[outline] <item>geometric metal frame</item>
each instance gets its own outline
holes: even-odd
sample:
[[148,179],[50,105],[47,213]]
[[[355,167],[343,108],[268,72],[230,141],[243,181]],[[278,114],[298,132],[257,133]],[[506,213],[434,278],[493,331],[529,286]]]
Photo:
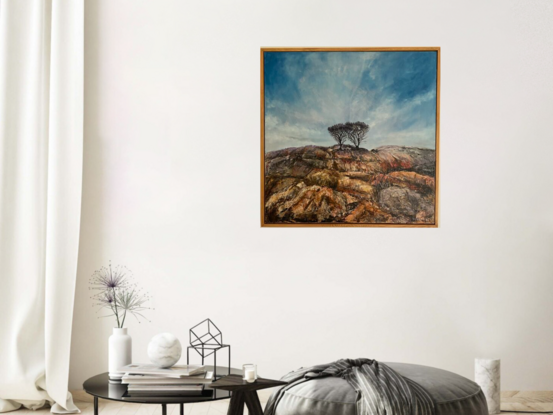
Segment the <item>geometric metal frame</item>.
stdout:
[[204,365],[206,357],[213,355],[214,380],[225,375],[217,376],[217,351],[218,351],[224,348],[228,348],[228,366],[226,365],[224,366],[228,368],[226,375],[231,375],[231,345],[225,344],[220,347],[212,349],[211,353],[205,356],[201,354],[197,347],[193,346],[187,346],[187,365],[191,364],[190,363],[190,355],[189,353],[190,349],[194,349],[202,357],[201,364]]
[[[223,342],[222,333],[214,323],[208,318],[199,323],[190,329],[189,333],[190,341],[190,346],[197,347],[203,349],[208,349],[219,348],[223,346]],[[201,331],[202,326],[206,326],[207,331]],[[210,356],[211,352],[207,355],[201,355],[204,357]]]
[[190,349],[194,349],[201,357],[201,364],[204,365],[205,359],[213,354],[214,364],[214,379],[217,379],[217,351],[228,347],[228,376],[231,372],[231,346],[223,343],[222,333],[211,319],[207,318],[190,329],[189,332],[190,346],[187,347],[187,364],[190,364],[189,359],[189,353]]

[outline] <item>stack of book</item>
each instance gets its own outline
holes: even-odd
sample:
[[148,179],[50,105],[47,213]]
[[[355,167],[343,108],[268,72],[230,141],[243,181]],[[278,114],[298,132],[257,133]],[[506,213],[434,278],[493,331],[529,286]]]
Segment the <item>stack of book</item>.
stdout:
[[120,369],[120,371],[125,373],[121,381],[122,384],[127,384],[127,397],[172,397],[195,396],[201,396],[205,394],[204,390],[205,386],[210,384],[213,380],[213,372],[206,371],[204,366],[187,365],[181,366],[175,366],[166,369],[158,368],[153,365],[137,364],[131,364]]

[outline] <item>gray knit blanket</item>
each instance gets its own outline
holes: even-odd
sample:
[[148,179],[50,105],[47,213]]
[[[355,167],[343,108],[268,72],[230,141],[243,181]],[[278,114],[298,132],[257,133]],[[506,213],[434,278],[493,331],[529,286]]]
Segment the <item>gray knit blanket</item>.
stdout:
[[421,386],[409,379],[403,377],[386,365],[370,359],[343,359],[332,363],[299,369],[284,376],[281,380],[289,383],[270,397],[265,410],[265,415],[275,415],[278,403],[287,390],[299,384],[313,379],[331,376],[345,379],[357,393],[357,415],[434,415],[434,403],[431,397]]

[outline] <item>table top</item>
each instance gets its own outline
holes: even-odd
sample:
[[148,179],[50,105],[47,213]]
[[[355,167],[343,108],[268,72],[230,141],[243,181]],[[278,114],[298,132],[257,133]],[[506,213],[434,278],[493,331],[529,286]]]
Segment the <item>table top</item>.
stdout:
[[246,392],[286,385],[286,382],[271,379],[259,378],[254,382],[250,383],[245,381],[241,375],[235,375],[231,374],[230,376],[226,376],[213,382],[210,386],[213,389],[220,389],[230,391],[242,391]]
[[[84,382],[83,389],[89,394],[104,399],[127,402],[147,404],[158,404],[165,403],[169,404],[180,403],[193,403],[211,401],[215,400],[228,399],[232,396],[232,392],[220,389],[215,389],[206,396],[186,396],[164,397],[124,397],[127,391],[127,385],[118,383],[110,383],[108,373],[106,372],[90,378]],[[228,367],[217,366],[217,374],[228,374]],[[243,370],[231,368],[231,375],[241,375]],[[206,366],[206,371],[214,371],[213,366]]]

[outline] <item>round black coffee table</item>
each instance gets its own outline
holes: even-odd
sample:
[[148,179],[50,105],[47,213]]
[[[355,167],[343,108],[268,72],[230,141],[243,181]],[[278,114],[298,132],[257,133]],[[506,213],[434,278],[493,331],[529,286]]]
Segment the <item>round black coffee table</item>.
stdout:
[[[127,390],[127,385],[118,383],[110,383],[107,372],[90,378],[84,382],[83,387],[86,393],[94,396],[94,415],[98,415],[98,398],[124,402],[138,403],[143,404],[162,404],[162,415],[167,415],[167,404],[180,404],[180,414],[183,415],[184,409],[182,405],[192,403],[197,403],[231,398],[232,392],[227,390],[217,389],[210,389],[202,396],[168,397],[130,397],[126,396]],[[217,366],[217,373],[228,373],[228,367],[221,367]],[[242,370],[231,368],[231,375],[242,375]],[[206,371],[214,371],[213,366],[206,366]]]

